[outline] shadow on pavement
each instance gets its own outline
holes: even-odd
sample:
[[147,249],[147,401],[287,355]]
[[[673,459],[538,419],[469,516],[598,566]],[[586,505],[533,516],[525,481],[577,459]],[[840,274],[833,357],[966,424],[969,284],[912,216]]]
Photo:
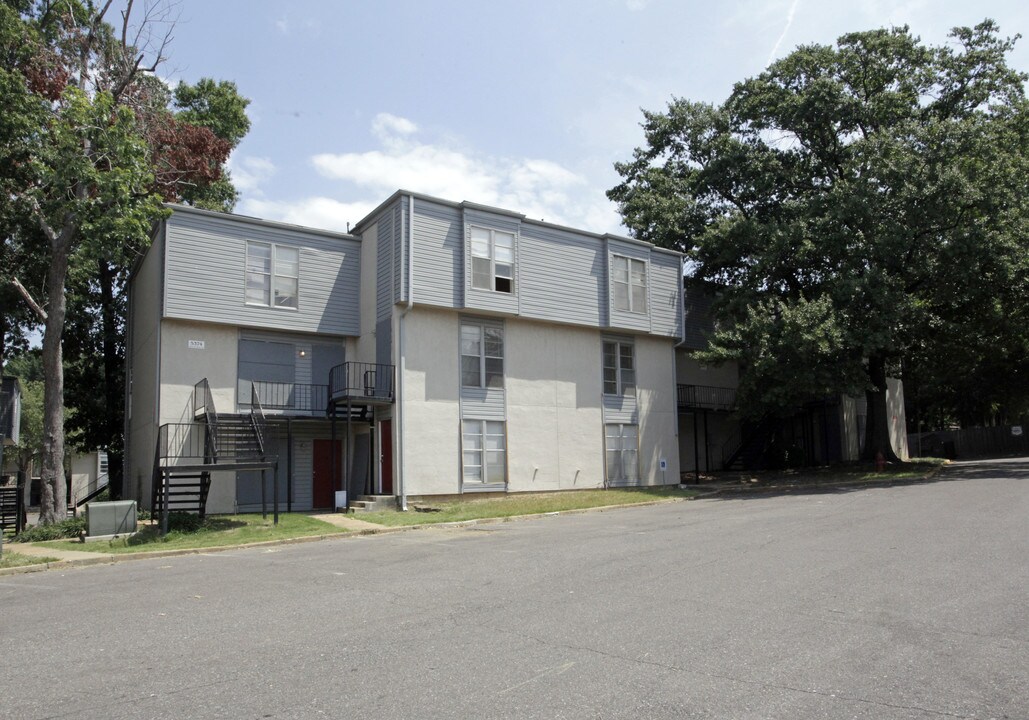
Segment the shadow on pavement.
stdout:
[[1029,477],[1029,457],[1005,457],[957,461],[943,467],[928,479],[917,478],[907,479],[902,478],[864,481],[850,484],[817,483],[773,486],[767,487],[722,487],[717,494],[705,499],[721,500],[754,499],[776,496],[792,495],[847,494],[857,492],[866,492],[900,486],[987,479],[994,478]]

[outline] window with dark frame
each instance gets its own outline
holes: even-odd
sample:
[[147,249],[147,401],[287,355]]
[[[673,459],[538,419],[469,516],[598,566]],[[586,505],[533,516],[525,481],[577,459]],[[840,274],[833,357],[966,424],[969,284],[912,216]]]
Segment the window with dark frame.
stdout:
[[513,292],[514,250],[515,238],[514,234],[497,230],[482,228],[472,226],[470,230],[471,270],[471,286],[475,289],[509,293]]

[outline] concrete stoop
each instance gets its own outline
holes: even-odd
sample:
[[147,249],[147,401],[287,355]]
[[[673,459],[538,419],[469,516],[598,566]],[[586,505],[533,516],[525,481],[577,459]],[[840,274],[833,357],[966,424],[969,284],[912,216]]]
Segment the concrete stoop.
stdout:
[[391,495],[360,495],[358,499],[350,503],[350,512],[354,513],[369,512],[384,510],[397,510],[397,501],[395,496]]

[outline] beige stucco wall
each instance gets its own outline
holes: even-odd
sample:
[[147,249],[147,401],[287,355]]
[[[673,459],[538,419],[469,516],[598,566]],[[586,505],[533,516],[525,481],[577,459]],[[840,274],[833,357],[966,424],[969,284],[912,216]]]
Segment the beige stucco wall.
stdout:
[[[414,307],[401,322],[398,314],[394,323],[396,334],[400,331],[399,322],[404,324],[406,358],[402,381],[403,393],[397,400],[402,403],[403,420],[404,484],[406,494],[417,495],[450,494],[459,492],[460,467],[458,317],[457,313]],[[394,447],[400,452],[400,443],[394,441]],[[399,472],[399,464],[395,464],[395,472]],[[400,432],[395,423],[394,432]]]
[[[505,373],[508,492],[563,490],[600,487],[604,484],[604,420],[602,410],[602,331],[509,318],[505,319]],[[403,396],[406,492],[412,496],[459,493],[461,469],[459,379],[459,315],[454,312],[416,307],[405,319],[406,366],[403,383]],[[638,398],[640,413],[640,473],[644,485],[679,482],[675,394],[669,390],[675,379],[673,341],[641,336],[636,338]],[[663,458],[667,469],[659,469]]]
[[[219,412],[236,412],[236,382],[238,367],[238,329],[230,326],[166,319],[162,323],[161,358],[161,382],[159,424],[192,421],[192,397],[195,384],[206,378],[211,388],[215,406]],[[204,349],[190,349],[187,344],[191,339],[204,342]]]
[[600,487],[604,480],[603,425],[601,406],[602,380],[600,333],[595,330],[511,319],[505,322],[505,383],[506,387],[509,491],[535,491]]
[[[673,349],[674,341],[641,335],[635,341],[637,374],[637,398],[640,422],[640,471],[642,484],[677,484],[679,480],[679,466],[677,429],[677,399],[672,387],[676,372],[675,355]],[[666,469],[661,471],[660,460],[665,460]]]
[[[160,363],[161,381],[157,424],[193,422],[192,398],[195,384],[204,378],[208,379],[216,407],[219,412],[236,412],[236,382],[238,363],[238,331],[235,327],[179,320],[165,319],[161,324]],[[235,473],[214,473],[206,510],[211,513],[228,513],[234,511],[235,491]],[[154,447],[149,448],[149,462],[139,470],[135,481],[142,503],[149,504]],[[188,348],[188,340],[202,340],[205,347],[201,350]]]

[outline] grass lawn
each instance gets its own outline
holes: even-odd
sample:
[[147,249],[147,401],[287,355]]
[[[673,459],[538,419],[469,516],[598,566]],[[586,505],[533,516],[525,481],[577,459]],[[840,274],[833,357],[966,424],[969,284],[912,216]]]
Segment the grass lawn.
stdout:
[[58,559],[51,557],[31,556],[22,554],[9,550],[9,545],[5,543],[2,557],[0,557],[0,569],[55,562]]
[[215,516],[208,517],[196,530],[172,530],[162,539],[157,525],[148,525],[130,538],[84,543],[72,540],[60,540],[37,543],[42,546],[63,549],[102,553],[129,553],[177,549],[194,549],[238,545],[257,542],[317,535],[337,534],[347,532],[341,528],[305,515],[284,513],[279,515],[279,524],[275,527],[270,513],[267,520],[263,520],[261,514],[250,514]]
[[495,498],[471,499],[465,496],[458,500],[444,500],[427,503],[412,503],[408,506],[429,507],[439,510],[431,512],[422,512],[412,509],[405,513],[397,511],[381,511],[355,515],[362,520],[387,526],[399,526],[461,521],[475,519],[508,517],[616,505],[648,502],[663,499],[692,497],[697,492],[679,489],[676,485],[661,487],[587,490],[550,493],[517,493]]
[[814,485],[853,482],[895,480],[911,480],[923,478],[932,470],[944,464],[946,460],[938,458],[913,458],[907,462],[889,464],[880,472],[876,472],[874,468],[867,463],[817,468],[805,468],[797,470],[755,472],[746,479],[741,479],[740,484],[747,486],[782,485]]

